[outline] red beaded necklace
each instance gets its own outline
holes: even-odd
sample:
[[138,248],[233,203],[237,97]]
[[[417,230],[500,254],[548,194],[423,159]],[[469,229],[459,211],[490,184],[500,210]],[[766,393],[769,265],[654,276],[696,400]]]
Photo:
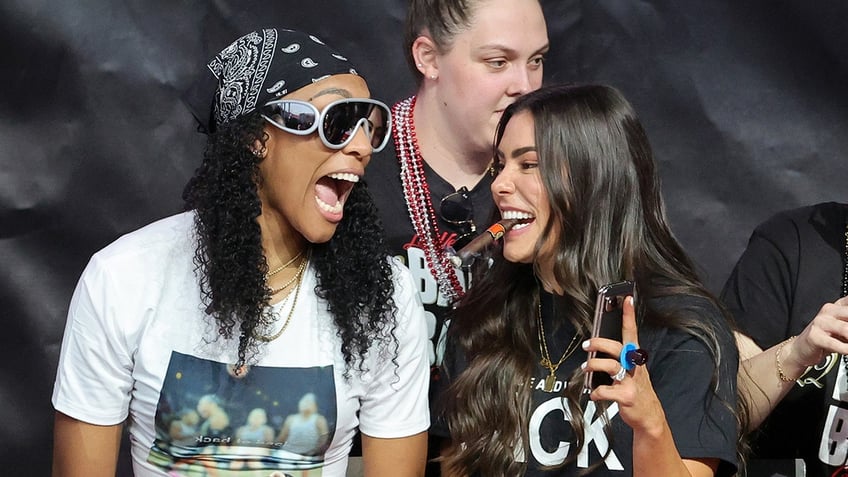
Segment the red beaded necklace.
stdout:
[[427,264],[442,293],[452,302],[464,295],[464,290],[458,278],[457,273],[444,249],[438,247],[440,235],[428,185],[424,173],[423,161],[418,144],[413,121],[413,111],[417,97],[413,96],[395,104],[392,109],[394,139],[401,170],[400,175],[408,211],[415,231],[422,245]]

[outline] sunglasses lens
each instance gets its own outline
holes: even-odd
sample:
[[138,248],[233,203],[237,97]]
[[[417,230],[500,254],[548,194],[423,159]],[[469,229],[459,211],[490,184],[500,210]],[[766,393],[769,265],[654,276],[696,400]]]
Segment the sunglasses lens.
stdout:
[[447,195],[441,200],[440,204],[439,211],[443,220],[458,227],[457,236],[452,246],[457,249],[462,248],[476,236],[476,229],[473,219],[473,206],[466,187],[462,187],[457,191]]
[[316,121],[316,110],[301,102],[287,101],[282,101],[266,105],[264,113],[278,126],[293,131],[306,131],[313,127]]
[[457,236],[457,237],[452,246],[455,250],[460,250],[473,240],[477,235],[473,232],[468,232]]
[[381,146],[389,130],[388,120],[389,112],[383,105],[361,101],[346,101],[333,105],[326,112],[323,127],[324,136],[330,143],[339,146],[345,144],[355,132],[358,125],[362,124],[371,141],[373,149]]
[[460,191],[447,195],[442,199],[440,207],[440,212],[444,220],[448,222],[457,224],[471,222],[473,219],[473,207],[470,199],[464,191]]

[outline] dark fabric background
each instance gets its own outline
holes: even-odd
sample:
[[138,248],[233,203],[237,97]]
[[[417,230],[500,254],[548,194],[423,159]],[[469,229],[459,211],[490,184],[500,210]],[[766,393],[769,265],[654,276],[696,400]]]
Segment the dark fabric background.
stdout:
[[[316,34],[358,63],[375,96],[390,103],[414,91],[400,45],[405,0],[317,1],[80,0],[76,1],[11,0],[0,4],[0,68],[0,312],[2,360],[0,371],[0,467],[5,475],[48,475],[50,466],[52,411],[50,399],[67,306],[75,283],[89,256],[121,234],[181,209],[181,188],[199,162],[203,141],[178,97],[205,61],[237,36],[261,26],[288,26]],[[619,87],[640,113],[654,146],[674,231],[700,265],[709,288],[717,292],[755,224],[780,209],[826,200],[845,200],[848,163],[843,156],[848,148],[848,31],[848,3],[842,1],[716,0],[710,1],[544,0],[552,49],[545,68],[547,82],[600,81]]]

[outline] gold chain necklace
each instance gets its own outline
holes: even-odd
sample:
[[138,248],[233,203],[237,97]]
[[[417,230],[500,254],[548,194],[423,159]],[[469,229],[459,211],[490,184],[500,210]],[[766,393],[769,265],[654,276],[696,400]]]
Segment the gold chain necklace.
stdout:
[[269,294],[274,295],[288,288],[291,284],[300,279],[306,264],[308,260],[302,260],[294,276],[281,286],[277,288],[272,288]]
[[266,273],[265,277],[267,279],[277,274],[283,270],[287,268],[299,258],[303,254],[303,250],[302,250],[288,261],[279,267],[271,271]]
[[290,322],[297,304],[298,297],[302,282],[301,278],[303,269],[306,267],[304,265],[309,259],[304,259],[296,275],[297,279],[297,284],[293,294],[293,301],[285,321],[280,329],[272,335],[268,336],[259,334],[254,332],[253,336],[260,341],[266,342],[270,342],[278,338],[286,329]]
[[570,343],[557,363],[553,363],[550,357],[545,338],[545,333],[543,325],[542,312],[541,293],[539,297],[538,314],[538,331],[540,350],[542,356],[540,364],[549,370],[549,375],[545,378],[544,387],[544,392],[552,392],[556,382],[556,371],[561,364],[577,350],[578,336],[576,332]]

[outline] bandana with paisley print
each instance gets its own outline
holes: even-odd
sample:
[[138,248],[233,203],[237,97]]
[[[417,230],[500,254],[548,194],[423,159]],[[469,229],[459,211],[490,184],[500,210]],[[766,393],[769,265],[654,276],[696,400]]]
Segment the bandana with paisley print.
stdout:
[[251,32],[236,40],[220,52],[207,64],[207,68],[200,77],[187,92],[184,99],[204,132],[212,132],[218,127],[247,114],[269,101],[279,98],[304,86],[336,74],[357,74],[356,70],[348,60],[314,36],[292,30],[271,28]]

